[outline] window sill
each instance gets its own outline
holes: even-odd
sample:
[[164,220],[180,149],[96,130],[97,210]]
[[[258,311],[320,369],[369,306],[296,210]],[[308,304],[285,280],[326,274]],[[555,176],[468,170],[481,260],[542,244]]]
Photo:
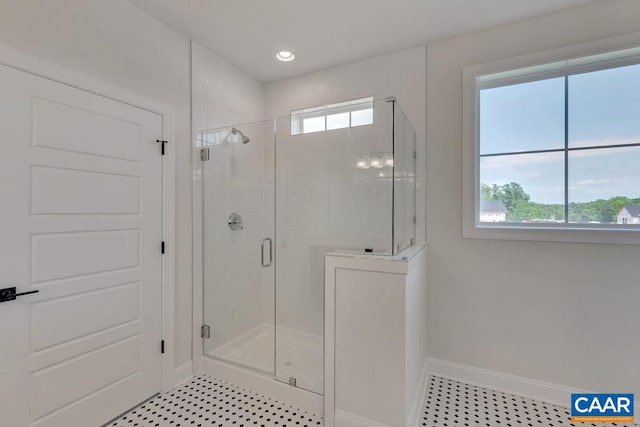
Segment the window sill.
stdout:
[[640,245],[640,226],[623,226],[613,229],[595,225],[553,226],[546,225],[542,226],[510,225],[497,225],[483,224],[463,228],[463,238],[481,239],[512,240],[581,243],[615,244]]

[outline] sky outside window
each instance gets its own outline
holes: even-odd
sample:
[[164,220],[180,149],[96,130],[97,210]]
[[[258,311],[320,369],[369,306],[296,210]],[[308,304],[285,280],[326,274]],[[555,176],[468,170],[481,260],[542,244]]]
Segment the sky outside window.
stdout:
[[[585,207],[572,205],[620,196],[630,199],[640,198],[640,147],[612,147],[608,146],[640,143],[640,64],[617,68],[518,84],[480,90],[480,183],[490,185],[503,185],[514,182],[518,183],[534,204],[565,204],[564,150],[566,129],[569,149],[604,146],[604,148],[568,151],[568,182],[569,222],[594,222],[590,216],[581,214]],[[540,150],[561,150],[545,153],[487,156],[494,154]],[[566,100],[568,121],[565,125],[565,83],[568,90]]]
[[482,90],[480,94],[480,128],[481,154],[485,154],[564,148],[564,78],[550,79]]

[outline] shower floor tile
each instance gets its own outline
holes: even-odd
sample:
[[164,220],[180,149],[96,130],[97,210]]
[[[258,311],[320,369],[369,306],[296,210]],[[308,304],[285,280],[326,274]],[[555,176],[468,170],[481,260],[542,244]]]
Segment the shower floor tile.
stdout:
[[273,327],[269,328],[263,326],[242,335],[231,342],[210,353],[210,356],[252,368],[267,373],[273,374],[275,356]]
[[[275,366],[277,379],[287,382],[291,378],[295,378],[298,387],[319,393],[323,392],[323,337],[299,332],[284,328],[277,328],[276,351],[274,351],[274,327],[269,325],[263,325],[209,354],[213,356],[228,361],[272,374]],[[276,357],[277,365],[273,364]]]
[[478,427],[511,426],[536,427],[593,426],[597,427],[624,426],[636,426],[636,424],[608,423],[571,423],[570,411],[568,408],[467,384],[436,376],[430,376],[420,425],[428,427],[462,427],[469,426]]
[[106,425],[112,427],[158,426],[183,427],[220,427],[233,426],[294,427],[305,426],[309,427],[323,425],[323,419],[318,416],[225,382],[203,375],[198,375],[189,382],[167,393],[158,396]]

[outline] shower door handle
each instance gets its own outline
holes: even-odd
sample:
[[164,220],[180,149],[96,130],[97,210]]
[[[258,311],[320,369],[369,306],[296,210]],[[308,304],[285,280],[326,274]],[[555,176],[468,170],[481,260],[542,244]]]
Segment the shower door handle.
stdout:
[[[264,268],[268,267],[272,265],[273,257],[272,243],[272,239],[270,238],[265,238],[261,240],[261,263]],[[265,263],[265,243],[269,241],[269,254],[268,263]]]

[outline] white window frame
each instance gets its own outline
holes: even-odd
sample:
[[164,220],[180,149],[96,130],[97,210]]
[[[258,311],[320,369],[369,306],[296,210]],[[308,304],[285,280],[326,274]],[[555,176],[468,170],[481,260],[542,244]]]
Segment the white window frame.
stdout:
[[467,238],[594,243],[640,244],[640,227],[631,225],[585,224],[532,224],[510,223],[479,223],[480,182],[479,177],[479,93],[481,88],[534,81],[576,73],[594,71],[640,63],[640,32],[626,35],[493,62],[465,67],[463,73],[463,237]]
[[[373,118],[371,123],[353,126],[352,123],[352,113],[363,110],[373,109],[375,104],[375,98],[372,96],[320,106],[291,111],[290,118],[291,126],[291,136],[297,136],[330,131],[350,128],[355,127],[367,126],[373,124]],[[332,129],[327,129],[327,116],[349,112],[349,125],[344,127]],[[311,132],[304,132],[304,119],[324,117],[324,129]],[[297,133],[293,133],[294,122],[297,129]]]

